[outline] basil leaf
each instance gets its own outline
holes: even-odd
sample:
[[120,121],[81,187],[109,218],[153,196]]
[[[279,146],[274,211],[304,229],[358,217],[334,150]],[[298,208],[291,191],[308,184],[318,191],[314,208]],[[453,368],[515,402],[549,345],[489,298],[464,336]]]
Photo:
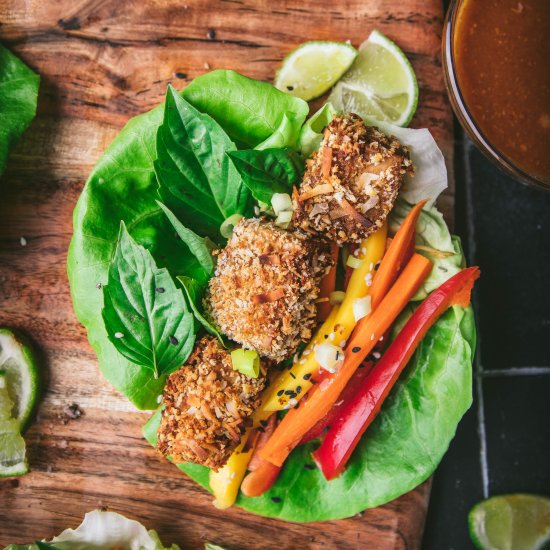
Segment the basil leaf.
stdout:
[[304,161],[297,153],[289,149],[273,149],[233,151],[228,153],[241,175],[244,183],[250,190],[255,200],[270,204],[273,193],[292,193],[292,187],[300,181],[304,171]]
[[146,249],[136,243],[127,232],[125,224],[121,222],[120,236],[114,258],[109,268],[108,283],[103,289],[104,306],[102,310],[102,315],[109,339],[119,352],[132,362],[153,370],[154,377],[171,372],[176,369],[185,361],[192,350],[195,339],[192,316],[189,312],[181,290],[177,289],[169,273],[165,268],[159,269],[151,255]]
[[0,44],[0,175],[4,171],[9,149],[22,134],[36,114],[37,97],[39,84],[39,77],[20,60]]
[[153,164],[159,185],[159,191],[164,203],[184,220],[189,227],[199,233],[214,237],[219,237],[219,228],[225,219],[236,213],[244,213],[249,205],[249,194],[231,160],[225,153],[237,148],[218,123],[208,115],[201,113],[177,94],[170,85],[167,91],[163,122],[158,130],[156,143],[157,157]]
[[163,204],[159,201],[157,201],[158,206],[163,210],[181,240],[186,244],[190,251],[196,258],[204,273],[204,282],[206,282],[214,271],[215,264],[211,251],[214,246],[210,239],[201,237],[191,230],[184,226],[170,210]]
[[[297,132],[289,132],[289,137],[298,132],[309,111],[308,104],[303,100],[280,91],[270,84],[249,78],[231,70],[215,70],[194,79],[183,91],[184,98],[202,112],[206,112],[220,124],[234,141],[249,147],[254,147],[268,138],[280,127],[285,114]],[[290,146],[294,144],[286,142],[279,146]]]
[[222,334],[218,328],[204,315],[202,305],[202,299],[204,291],[204,285],[202,285],[195,279],[185,276],[178,276],[177,279],[182,285],[186,294],[187,299],[196,319],[208,333],[218,338],[218,339],[222,346],[227,348],[227,345]]
[[269,137],[254,148],[259,150],[266,149],[291,147],[295,147],[300,133],[300,125],[296,123],[296,118],[285,113],[281,122],[274,132]]

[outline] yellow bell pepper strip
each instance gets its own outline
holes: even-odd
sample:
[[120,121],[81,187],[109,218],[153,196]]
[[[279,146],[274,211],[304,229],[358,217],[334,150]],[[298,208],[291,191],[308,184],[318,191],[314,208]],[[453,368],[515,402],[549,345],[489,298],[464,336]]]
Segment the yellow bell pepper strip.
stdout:
[[285,409],[295,405],[307,392],[313,384],[319,369],[319,365],[315,357],[315,347],[322,342],[328,341],[337,346],[343,345],[352,332],[356,324],[353,309],[354,300],[367,296],[370,289],[370,283],[373,278],[375,266],[381,260],[385,250],[387,233],[387,224],[385,223],[380,229],[362,242],[357,259],[361,261],[360,265],[353,270],[342,304],[334,307],[331,313],[301,355],[300,359],[292,365],[290,369],[282,372],[266,391],[262,400],[261,410],[274,411]]
[[268,420],[272,413],[257,409],[253,417],[253,425],[248,428],[243,435],[237,448],[233,452],[224,466],[216,472],[211,470],[209,474],[209,484],[215,498],[214,505],[220,509],[226,509],[233,505],[237,498],[240,487],[248,468],[249,463],[254,453],[255,445],[250,445],[244,453],[243,450],[246,446],[252,431],[264,422]]

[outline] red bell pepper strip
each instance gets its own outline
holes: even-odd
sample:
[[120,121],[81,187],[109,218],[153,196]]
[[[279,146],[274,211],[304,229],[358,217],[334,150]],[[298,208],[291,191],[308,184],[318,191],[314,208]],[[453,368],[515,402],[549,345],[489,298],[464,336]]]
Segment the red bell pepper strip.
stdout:
[[343,470],[348,460],[364,432],[376,417],[383,403],[399,376],[428,330],[445,311],[453,305],[467,306],[470,302],[470,295],[474,282],[479,276],[479,267],[472,267],[463,270],[448,280],[428,296],[416,310],[379,361],[367,376],[361,388],[350,401],[343,406],[338,416],[333,422],[318,450],[313,453],[313,458],[322,471],[326,479],[330,480],[338,476]]

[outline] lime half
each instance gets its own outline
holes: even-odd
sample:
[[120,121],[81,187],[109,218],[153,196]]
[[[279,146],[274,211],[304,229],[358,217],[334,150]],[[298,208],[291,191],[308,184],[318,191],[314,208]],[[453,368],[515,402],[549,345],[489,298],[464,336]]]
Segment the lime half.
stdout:
[[7,383],[5,375],[0,375],[0,477],[23,475],[28,471],[25,454],[25,443],[23,438],[20,433],[20,423],[12,415],[14,404],[9,395],[7,389]]
[[38,392],[39,378],[36,359],[29,345],[18,335],[6,328],[0,328],[0,375],[4,376],[7,393],[12,403],[11,415],[20,425],[19,431],[24,431],[36,402]]
[[275,79],[274,85],[280,90],[308,101],[321,96],[334,85],[351,66],[357,55],[357,50],[348,44],[328,41],[311,41],[303,44],[294,50],[284,59]]
[[334,88],[328,100],[338,110],[345,113],[353,112],[368,120],[386,121],[399,126],[407,126],[415,112],[418,99],[418,87],[414,70],[403,52],[398,46],[379,31],[374,30],[366,41],[360,46],[358,55],[351,67]]
[[468,518],[470,535],[477,548],[481,550],[540,550],[550,547],[550,498],[525,494],[514,494],[494,497],[481,502],[472,508]]

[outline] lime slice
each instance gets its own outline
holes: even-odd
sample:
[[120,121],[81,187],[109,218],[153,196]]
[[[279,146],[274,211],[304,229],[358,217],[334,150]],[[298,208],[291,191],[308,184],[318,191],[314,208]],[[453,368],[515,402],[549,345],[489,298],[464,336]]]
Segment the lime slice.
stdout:
[[418,98],[418,86],[414,71],[410,63],[400,48],[379,31],[374,30],[366,41],[360,46],[358,55],[350,69],[335,86],[328,100],[338,110],[345,113],[353,112],[365,119],[384,121],[401,126],[407,126],[415,112]]
[[332,87],[351,66],[357,55],[357,50],[349,44],[325,41],[311,41],[303,44],[291,52],[283,61],[281,67],[277,73],[274,84],[278,89],[308,101],[320,96]]
[[550,498],[524,494],[515,494],[494,497],[481,502],[472,508],[468,517],[470,535],[477,548],[481,550],[541,550],[549,547],[550,543]]
[[20,427],[19,431],[24,431],[34,407],[38,393],[39,379],[36,359],[27,343],[23,341],[19,335],[15,335],[12,331],[6,328],[0,328],[0,373],[4,375],[8,395],[13,405],[11,416],[18,421]]
[[28,469],[25,456],[25,443],[23,438],[20,434],[20,424],[18,420],[12,417],[12,412],[14,404],[8,393],[7,386],[7,381],[5,375],[0,375],[0,477],[15,476],[27,473]]

